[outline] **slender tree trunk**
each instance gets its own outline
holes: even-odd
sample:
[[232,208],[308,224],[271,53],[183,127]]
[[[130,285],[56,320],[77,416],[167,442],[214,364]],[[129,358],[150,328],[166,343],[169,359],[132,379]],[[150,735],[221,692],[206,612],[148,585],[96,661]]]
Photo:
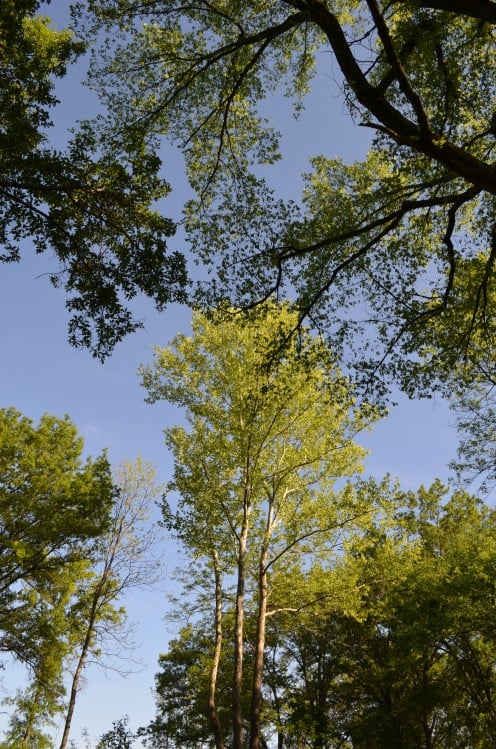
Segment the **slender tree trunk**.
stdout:
[[266,538],[259,563],[259,577],[258,581],[259,593],[258,614],[255,647],[250,712],[250,740],[249,745],[250,749],[260,749],[260,734],[262,690],[267,610],[268,584],[266,567],[267,559],[268,538]]
[[215,646],[210,678],[208,702],[208,711],[216,749],[224,749],[224,743],[222,734],[222,730],[217,711],[215,698],[216,694],[217,677],[221,654],[223,633],[222,630],[222,580],[219,565],[217,551],[213,550],[213,562],[215,581]]
[[106,574],[104,573],[93,593],[92,603],[84,640],[76,668],[73,675],[69,700],[62,738],[58,749],[66,749],[69,738],[72,719],[75,707],[80,678],[83,671],[90,647],[97,616],[98,607],[106,579]]
[[268,590],[268,579],[267,566],[269,545],[274,525],[274,507],[275,491],[269,501],[265,533],[259,559],[258,584],[258,610],[253,672],[250,711],[250,740],[249,745],[250,749],[261,749],[261,716],[262,694],[266,630]]
[[70,733],[70,729],[76,701],[79,682],[82,671],[83,671],[89,648],[89,639],[87,646],[86,644],[87,638],[86,638],[73,676],[69,701],[64,725],[64,729],[59,749],[65,749],[67,745]]
[[239,538],[238,549],[237,580],[234,635],[234,669],[233,680],[232,713],[233,740],[232,749],[243,749],[242,691],[243,661],[244,609],[246,569],[246,554],[248,530],[248,515],[245,508],[242,531]]

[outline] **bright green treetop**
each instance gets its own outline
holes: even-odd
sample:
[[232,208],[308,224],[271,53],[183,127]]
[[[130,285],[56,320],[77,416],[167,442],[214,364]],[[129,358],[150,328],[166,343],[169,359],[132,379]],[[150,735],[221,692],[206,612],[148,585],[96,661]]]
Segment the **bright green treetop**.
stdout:
[[111,478],[109,465],[105,455],[94,460],[81,458],[83,442],[70,420],[44,415],[37,426],[12,408],[0,410],[0,537],[1,541],[0,590],[7,591],[19,581],[24,580],[43,582],[69,560],[77,560],[80,548],[88,540],[101,534],[107,522],[115,491]]
[[[212,542],[222,550],[226,533],[230,535],[241,521],[244,503],[249,504],[262,534],[267,502],[274,496],[278,544],[284,546],[318,521],[321,499],[337,481],[360,470],[364,451],[352,438],[374,418],[372,410],[356,408],[344,377],[339,373],[324,342],[303,330],[298,338],[291,335],[298,324],[298,314],[287,306],[268,303],[246,315],[227,308],[221,308],[209,314],[193,313],[192,336],[178,334],[169,348],[156,347],[154,367],[143,368],[143,382],[149,393],[148,401],[165,399],[184,408],[189,427],[173,427],[166,430],[166,440],[175,458],[175,473],[172,485],[180,494],[179,506],[187,509],[187,514],[178,513],[175,522],[182,539],[195,555],[209,552]],[[334,515],[334,508],[323,511],[321,521],[324,527]]]
[[[303,558],[315,560],[332,556],[340,533],[364,512],[345,480],[360,471],[364,451],[353,439],[375,416],[369,408],[357,408],[324,342],[302,328],[295,337],[299,314],[288,306],[268,302],[244,314],[224,306],[208,314],[194,314],[191,335],[178,334],[168,349],[156,348],[155,365],[142,371],[151,402],[162,398],[185,408],[188,426],[166,429],[166,438],[175,460],[174,477],[170,487],[179,494],[177,511],[164,504],[164,519],[195,561],[192,579],[204,581],[198,600],[205,609],[205,579],[210,581],[210,610],[216,648],[211,667],[210,714],[217,749],[224,748],[223,727],[214,703],[224,647],[234,650],[229,666],[232,680],[232,746],[242,749],[245,729],[249,726],[249,747],[257,749],[262,742],[262,691],[267,618],[282,608],[298,609],[304,604],[300,589],[290,585],[288,571]],[[249,640],[253,651],[249,709],[244,702],[244,651]],[[224,627],[223,618],[228,600],[233,600],[233,626]],[[309,607],[315,592],[305,591]],[[251,620],[251,635],[247,635],[248,612]]]
[[95,541],[105,532],[116,493],[106,456],[82,460],[83,441],[70,420],[44,415],[37,425],[14,409],[0,409],[0,648],[27,667],[30,675],[28,688],[14,699],[15,711],[12,716],[10,739],[16,740],[50,724],[50,720],[60,707],[64,693],[63,665],[71,650],[72,629],[67,613],[79,585],[89,574]]

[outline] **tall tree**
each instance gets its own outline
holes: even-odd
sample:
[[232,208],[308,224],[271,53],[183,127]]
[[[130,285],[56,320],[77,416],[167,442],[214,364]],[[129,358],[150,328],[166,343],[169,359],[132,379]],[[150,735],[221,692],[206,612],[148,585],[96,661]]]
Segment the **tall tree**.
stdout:
[[[73,715],[84,669],[90,661],[113,667],[118,657],[120,665],[132,648],[131,630],[126,624],[126,613],[122,600],[130,590],[146,588],[156,582],[161,564],[154,552],[156,537],[154,526],[150,525],[149,516],[157,490],[152,467],[139,459],[134,463],[124,463],[114,472],[112,489],[113,501],[98,536],[79,548],[77,558],[68,558],[49,575],[38,581],[32,575],[22,580],[11,600],[12,611],[10,629],[2,641],[4,651],[16,645],[15,655],[27,664],[29,671],[29,685],[10,700],[12,714],[5,746],[31,746],[33,742],[47,741],[53,746],[52,738],[43,733],[58,715],[63,717],[63,726],[59,747],[64,749],[68,743]],[[64,515],[64,507],[59,504],[58,513]],[[41,461],[36,470],[41,473],[43,469]],[[118,646],[109,648],[109,641]]]
[[[187,224],[198,258],[214,265],[215,282],[207,298],[230,298],[238,306],[296,289],[301,317],[309,316],[328,331],[335,347],[342,344],[365,380],[378,383],[380,373],[398,380],[407,392],[425,388],[477,354],[478,336],[494,351],[494,334],[485,324],[495,312],[491,296],[496,252],[494,197],[496,191],[494,89],[494,43],[496,4],[491,1],[376,0],[192,1],[87,0],[88,14],[110,30],[91,81],[104,91],[119,128],[124,121],[151,133],[164,133],[183,148],[190,180],[199,197],[187,207]],[[366,160],[349,165],[334,157],[336,143],[329,120],[329,149],[322,155],[311,154],[312,144],[300,139],[313,159],[301,214],[296,205],[284,203],[264,180],[260,168],[279,158],[278,137],[265,116],[264,100],[284,91],[295,96],[297,109],[309,87],[316,68],[333,80],[333,60],[338,67],[343,103],[355,123],[372,131],[373,143]],[[127,33],[116,41],[115,24]]]
[[71,725],[82,675],[90,657],[101,662],[103,647],[110,636],[119,643],[120,657],[125,646],[129,647],[123,627],[125,620],[125,610],[119,602],[132,589],[143,589],[156,582],[159,574],[159,560],[153,556],[153,548],[156,541],[153,527],[149,523],[152,502],[157,492],[152,467],[139,459],[134,463],[124,463],[115,471],[115,483],[118,493],[112,508],[109,527],[100,537],[91,557],[92,569],[74,593],[68,613],[68,618],[73,630],[69,660],[73,660],[73,666],[70,670],[70,689],[61,741],[59,747],[65,749],[68,743]]
[[115,490],[106,456],[81,461],[83,442],[70,420],[44,415],[37,426],[13,408],[0,410],[0,650],[26,665],[30,673],[30,687],[16,698],[17,714],[12,730],[26,743],[40,720],[45,727],[48,717],[59,709],[64,692],[62,681],[64,660],[70,649],[70,634],[66,614],[79,580],[87,575],[92,549],[108,526]]
[[[194,314],[192,336],[178,335],[169,349],[156,349],[155,366],[144,370],[143,378],[151,400],[166,399],[185,408],[189,426],[166,429],[167,442],[176,460],[172,487],[180,496],[176,514],[165,507],[165,518],[191,555],[212,563],[216,591],[212,625],[215,635],[210,711],[217,749],[224,745],[213,702],[222,639],[222,590],[218,591],[219,571],[233,579],[234,621],[232,632],[233,662],[232,705],[232,746],[238,749],[246,746],[244,732],[248,725],[250,749],[260,748],[263,675],[267,620],[280,607],[301,607],[295,589],[279,589],[279,574],[286,574],[294,559],[310,553],[314,558],[331,553],[338,531],[355,520],[360,511],[350,488],[337,489],[336,482],[359,471],[364,451],[352,439],[374,417],[371,409],[357,409],[323,341],[302,330],[298,340],[289,336],[297,323],[297,314],[286,305],[268,304],[253,310],[247,318],[223,307],[209,315]],[[243,714],[242,703],[247,610],[253,618],[253,659],[249,715]]]
[[118,142],[108,134],[102,135],[100,118],[80,123],[70,139],[65,151],[50,142],[51,113],[57,103],[54,90],[55,80],[64,76],[68,66],[84,53],[85,44],[69,30],[55,31],[48,18],[37,15],[41,0],[3,0],[0,22],[0,63],[2,70],[0,91],[0,260],[6,262],[19,261],[26,240],[32,241],[37,252],[53,251],[59,266],[49,267],[52,284],[64,287],[68,295],[66,305],[71,314],[68,339],[76,346],[87,346],[98,358],[104,358],[124,335],[143,324],[133,318],[127,302],[139,292],[147,294],[161,310],[168,302],[184,300],[186,277],[184,257],[179,253],[167,254],[166,240],[175,232],[173,222],[159,215],[152,204],[168,193],[169,187],[158,175],[160,160],[136,132],[125,135]]

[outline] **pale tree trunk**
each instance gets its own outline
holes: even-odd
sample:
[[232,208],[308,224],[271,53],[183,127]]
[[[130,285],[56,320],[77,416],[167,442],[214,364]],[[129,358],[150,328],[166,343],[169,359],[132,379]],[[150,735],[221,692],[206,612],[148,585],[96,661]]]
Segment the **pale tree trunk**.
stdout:
[[249,745],[250,749],[260,749],[260,727],[262,692],[262,683],[264,658],[268,587],[267,580],[267,573],[265,570],[266,557],[260,560],[259,593],[259,603],[254,658],[252,688],[250,714],[250,740]]
[[270,501],[267,519],[267,524],[259,561],[258,588],[259,597],[256,635],[255,644],[251,698],[250,713],[250,738],[249,745],[250,749],[260,749],[261,745],[260,731],[261,727],[261,714],[262,692],[265,644],[267,613],[268,585],[267,565],[269,542],[273,526],[273,505]]
[[243,749],[242,692],[243,660],[244,610],[246,567],[246,554],[248,530],[248,513],[245,508],[242,530],[239,538],[238,547],[237,580],[234,635],[234,663],[232,709],[233,742],[232,749]]
[[221,725],[219,719],[216,707],[216,693],[217,679],[222,647],[222,582],[217,553],[214,549],[213,554],[213,563],[215,582],[215,646],[210,678],[208,702],[208,711],[216,749],[224,749],[224,744]]
[[96,587],[92,599],[92,603],[85,634],[85,636],[72,680],[69,701],[65,720],[63,733],[59,749],[66,749],[69,738],[71,725],[76,702],[78,689],[80,680],[90,648],[96,620],[97,620],[98,607],[104,586],[107,579],[107,572],[105,572]]
[[59,749],[64,749],[67,745],[70,733],[71,724],[76,702],[77,694],[81,673],[83,671],[89,648],[89,639],[86,645],[87,638],[86,638],[73,676],[69,701],[64,725],[64,729]]

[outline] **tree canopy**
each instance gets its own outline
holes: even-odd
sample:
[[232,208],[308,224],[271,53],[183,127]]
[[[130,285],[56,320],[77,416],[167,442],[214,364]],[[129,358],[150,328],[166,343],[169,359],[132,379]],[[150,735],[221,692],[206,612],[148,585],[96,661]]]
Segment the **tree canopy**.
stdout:
[[40,726],[45,729],[59,708],[64,692],[62,677],[64,659],[70,653],[72,629],[67,613],[80,582],[87,575],[91,562],[91,552],[97,539],[107,528],[116,493],[106,455],[82,461],[83,442],[70,420],[44,415],[37,425],[14,409],[0,409],[0,652],[6,653],[26,666],[31,676],[28,689],[16,697],[10,735],[13,740],[30,734]]
[[44,415],[37,425],[14,409],[0,409],[0,651],[8,664],[13,659],[25,667],[28,684],[2,700],[9,706],[10,721],[1,747],[54,747],[53,737],[46,733],[58,715],[66,718],[60,748],[67,746],[72,717],[84,670],[90,658],[110,668],[117,661],[121,664],[134,647],[122,600],[131,589],[143,589],[157,581],[160,568],[159,558],[155,553],[156,535],[149,518],[157,490],[152,467],[140,460],[124,463],[112,474],[105,454],[95,459],[82,460],[83,440],[70,420]]
[[[328,595],[320,601],[317,616],[313,609],[286,610],[271,618],[266,643],[267,667],[264,671],[262,731],[268,746],[321,749],[460,749],[470,747],[489,749],[494,746],[496,641],[494,636],[493,571],[496,560],[496,521],[495,510],[462,491],[450,494],[440,481],[414,491],[404,491],[387,478],[382,481],[364,481],[359,488],[368,501],[370,522],[348,537],[342,554],[328,559],[320,573],[326,581]],[[148,746],[212,747],[206,715],[209,663],[213,656],[213,644],[205,616],[183,628],[160,660],[156,679],[157,713],[146,733]],[[229,685],[224,682],[231,654],[228,650],[220,667],[219,706],[223,722],[229,707]],[[254,650],[251,631],[246,643],[246,658],[251,662]],[[246,682],[243,691],[244,700],[249,698],[250,684]],[[292,570],[291,585],[298,587],[298,575]]]
[[38,253],[52,250],[58,263],[47,268],[54,286],[63,286],[68,294],[66,305],[70,312],[69,339],[73,345],[88,347],[95,356],[103,359],[123,336],[141,325],[132,315],[127,302],[139,292],[149,295],[160,310],[170,301],[184,300],[186,281],[185,261],[180,252],[167,253],[166,239],[174,233],[174,223],[159,214],[153,204],[169,192],[169,186],[158,176],[159,160],[136,133],[117,140],[101,132],[102,116],[78,123],[64,151],[49,139],[56,98],[55,82],[87,48],[70,30],[55,31],[47,17],[37,15],[41,0],[4,0],[0,21],[0,63],[2,70],[0,94],[0,260],[7,263],[19,260],[30,240]]
[[[67,748],[77,698],[85,669],[91,659],[104,666],[110,666],[115,659],[124,660],[126,651],[130,654],[134,646],[127,626],[126,611],[120,601],[132,590],[142,590],[154,584],[159,578],[160,562],[154,551],[157,539],[149,520],[154,496],[158,493],[153,467],[139,459],[133,463],[125,462],[114,471],[114,476],[117,492],[110,514],[109,526],[102,530],[91,555],[91,569],[87,575],[79,579],[67,616],[73,628],[71,654],[73,663],[68,666],[70,688],[65,713],[65,721],[59,749]],[[109,650],[108,641],[113,643]]]
[[[301,315],[328,331],[336,348],[340,343],[362,379],[377,386],[382,376],[398,380],[407,392],[426,391],[458,367],[466,377],[481,345],[494,349],[492,286],[496,253],[494,199],[496,188],[494,94],[494,43],[496,4],[488,0],[450,2],[423,0],[379,0],[191,1],[87,0],[88,13],[111,31],[95,61],[91,83],[102,92],[118,123],[125,122],[142,132],[165,134],[183,147],[190,181],[198,196],[187,208],[186,219],[192,244],[200,260],[213,265],[214,283],[206,290],[209,302],[226,296],[237,305],[249,305],[272,295],[295,294]],[[283,201],[271,187],[266,166],[279,158],[278,137],[265,115],[264,101],[285,90],[299,107],[317,70],[332,76],[331,58],[338,64],[342,99],[354,123],[370,129],[374,139],[366,159],[349,165],[334,156],[335,144],[330,120],[328,153],[313,155],[303,133],[301,143],[312,158],[312,171],[307,175],[302,207]]]
[[105,527],[114,498],[115,491],[107,458],[103,455],[94,460],[82,461],[81,456],[83,444],[75,426],[68,420],[45,415],[36,426],[14,408],[0,410],[0,481],[1,549],[0,590],[6,594],[20,582],[29,580],[33,586],[44,582],[69,560],[78,560],[85,541],[97,537]]
[[340,574],[358,581],[360,602],[352,616],[338,609],[323,611],[320,621],[292,622],[288,645],[295,670],[288,673],[289,718],[288,731],[304,738],[313,747],[396,748],[454,749],[458,747],[491,747],[494,743],[494,667],[496,652],[492,628],[492,567],[495,561],[495,511],[464,492],[448,493],[438,480],[432,486],[407,493],[384,482],[370,488],[370,497],[388,497],[387,505],[373,501],[373,522],[364,535],[355,534],[345,553]]

